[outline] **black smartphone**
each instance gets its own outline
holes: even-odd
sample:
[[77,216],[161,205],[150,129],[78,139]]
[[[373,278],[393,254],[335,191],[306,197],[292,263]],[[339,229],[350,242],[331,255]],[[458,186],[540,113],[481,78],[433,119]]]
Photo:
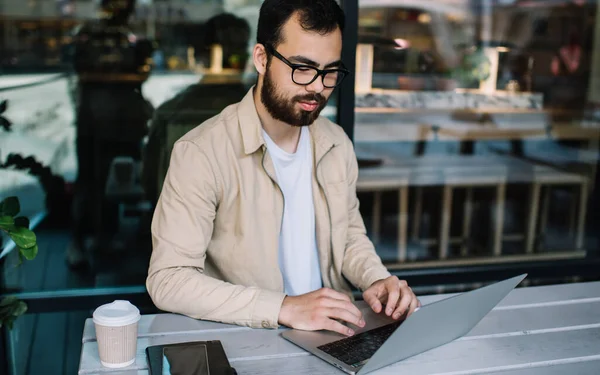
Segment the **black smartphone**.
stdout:
[[220,341],[202,341],[164,345],[150,346],[146,350],[150,373],[152,375],[233,375],[237,373],[230,365]]

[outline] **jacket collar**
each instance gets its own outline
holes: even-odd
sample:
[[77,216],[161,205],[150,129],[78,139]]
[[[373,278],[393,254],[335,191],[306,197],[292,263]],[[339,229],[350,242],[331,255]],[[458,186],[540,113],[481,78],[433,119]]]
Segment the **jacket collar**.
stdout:
[[[242,136],[244,151],[246,155],[254,153],[265,144],[262,134],[262,126],[255,105],[253,92],[255,85],[247,93],[238,106],[238,122]],[[320,117],[309,127],[311,138],[315,146],[315,159],[318,160],[330,149],[340,143],[340,139],[333,131],[333,124],[329,124],[327,119]]]
[[239,104],[237,109],[238,115],[238,122],[241,132],[244,150],[245,154],[248,155],[257,151],[265,142],[261,132],[262,126],[255,106],[253,93],[255,86],[252,86]]

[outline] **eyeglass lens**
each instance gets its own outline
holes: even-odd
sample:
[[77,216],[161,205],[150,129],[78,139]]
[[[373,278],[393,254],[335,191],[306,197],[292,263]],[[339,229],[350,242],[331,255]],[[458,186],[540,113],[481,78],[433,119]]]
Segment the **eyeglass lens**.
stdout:
[[[295,83],[303,85],[308,84],[315,80],[318,73],[317,70],[310,67],[300,67],[294,69],[292,78]],[[335,71],[324,73],[323,81],[323,85],[329,88],[337,86],[341,81],[343,74]]]

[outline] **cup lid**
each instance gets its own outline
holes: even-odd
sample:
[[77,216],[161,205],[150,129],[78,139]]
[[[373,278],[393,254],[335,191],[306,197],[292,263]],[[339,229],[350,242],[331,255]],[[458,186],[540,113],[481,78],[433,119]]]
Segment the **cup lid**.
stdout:
[[140,314],[139,309],[128,301],[124,300],[115,300],[114,302],[100,306],[93,312],[93,319],[94,323],[105,326],[123,326],[138,322],[140,319]]

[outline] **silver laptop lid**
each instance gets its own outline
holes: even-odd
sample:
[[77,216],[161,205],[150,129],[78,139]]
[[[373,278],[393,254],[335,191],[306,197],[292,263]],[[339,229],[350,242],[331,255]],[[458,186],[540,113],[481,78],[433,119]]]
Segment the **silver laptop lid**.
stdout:
[[403,322],[363,367],[359,370],[357,374],[365,374],[401,360],[440,346],[458,338],[466,334],[474,327],[528,275],[526,274],[515,277],[429,304],[425,305]]

